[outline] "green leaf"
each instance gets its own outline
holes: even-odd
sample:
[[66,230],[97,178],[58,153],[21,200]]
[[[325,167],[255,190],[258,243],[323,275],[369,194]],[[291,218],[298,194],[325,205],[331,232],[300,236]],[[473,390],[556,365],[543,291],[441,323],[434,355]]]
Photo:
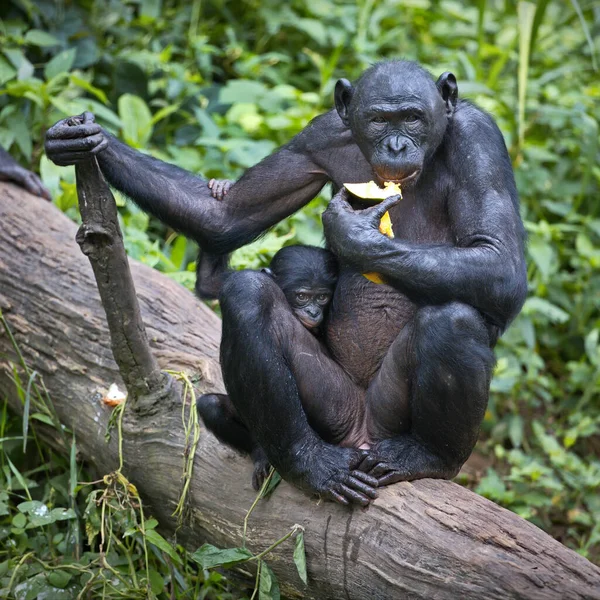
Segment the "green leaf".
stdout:
[[153,529],[145,531],[146,540],[155,546],[160,550],[166,553],[172,560],[178,564],[181,564],[181,559],[171,544],[163,537],[157,532]]
[[537,297],[532,297],[527,299],[523,308],[523,313],[527,315],[540,314],[547,318],[550,321],[554,323],[566,323],[570,317],[568,313],[545,299]]
[[165,588],[165,582],[162,575],[157,571],[153,569],[149,569],[149,576],[151,588],[151,591],[156,595],[160,594]]
[[0,86],[4,85],[8,81],[14,78],[17,74],[17,70],[4,58],[0,55]]
[[123,128],[123,133],[126,141],[131,144],[139,148],[144,146],[150,138],[153,130],[152,123],[152,116],[148,107],[142,98],[131,94],[124,94],[119,98],[118,105],[118,112]]
[[599,341],[600,335],[600,329],[596,328],[590,331],[586,336],[584,345],[586,353],[590,361],[593,365],[600,366],[600,345]]
[[[25,479],[21,474],[7,455],[5,455],[6,460],[8,463],[10,469],[14,475],[21,487],[25,492],[30,501],[31,499],[31,495],[29,491],[28,485]],[[13,484],[10,488],[14,491],[18,488]]]
[[52,47],[60,44],[60,41],[55,37],[51,35],[44,31],[35,29],[31,29],[26,33],[25,38],[26,42],[33,45],[41,47]]
[[518,123],[519,147],[523,147],[525,126],[525,112],[526,92],[527,88],[531,41],[536,6],[533,2],[519,1],[517,5],[519,36],[519,58],[518,81]]
[[30,417],[31,419],[35,419],[48,425],[53,426],[54,426],[54,423],[52,419],[48,415],[41,413],[32,413]]
[[40,501],[27,501],[21,503],[17,505],[17,509],[22,513],[29,514],[35,514],[33,513],[43,514],[50,513],[46,505]]
[[50,80],[62,73],[69,72],[75,60],[76,54],[76,48],[70,48],[72,49],[65,50],[59,53],[50,60],[45,66],[44,73],[46,80]]
[[557,259],[555,249],[545,240],[538,236],[532,236],[528,244],[528,249],[529,253],[539,270],[543,280],[548,281],[550,277],[557,269]]
[[261,82],[243,79],[233,79],[228,81],[225,87],[221,88],[219,95],[219,102],[223,104],[233,104],[238,103],[241,99],[245,103],[257,103],[263,96],[267,94],[269,90]]
[[16,528],[21,529],[25,528],[25,527],[27,523],[27,519],[25,515],[21,513],[16,513],[18,514],[15,514],[12,520],[12,526]]
[[510,439],[513,446],[517,448],[521,447],[524,431],[524,422],[522,417],[518,413],[510,416],[509,420],[508,433]]
[[240,548],[220,549],[210,544],[204,544],[190,556],[191,558],[202,566],[202,568],[207,569],[219,566],[228,567],[246,561],[253,556],[246,548]]
[[61,570],[54,570],[47,574],[48,583],[57,588],[63,589],[67,587],[72,577],[68,572]]
[[94,86],[86,80],[71,73],[70,80],[71,82],[81,88],[87,91],[98,98],[103,104],[108,104],[108,99],[104,91]]
[[280,600],[280,588],[277,579],[275,575],[265,562],[262,562],[261,565],[259,585],[259,600]]
[[304,540],[303,531],[300,531],[297,535],[295,541],[295,546],[293,556],[294,561],[299,575],[301,579],[306,586],[307,582],[307,575],[306,560]]
[[26,453],[26,448],[28,435],[29,423],[29,417],[31,401],[31,390],[34,379],[38,375],[37,371],[33,371],[30,376],[28,382],[26,390],[24,406],[23,407],[22,425],[23,433],[23,453]]

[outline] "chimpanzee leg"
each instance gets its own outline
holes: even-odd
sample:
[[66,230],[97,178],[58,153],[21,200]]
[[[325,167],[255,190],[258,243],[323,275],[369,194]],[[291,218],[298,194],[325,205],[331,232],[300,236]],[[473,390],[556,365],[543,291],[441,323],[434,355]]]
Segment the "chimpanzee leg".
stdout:
[[249,454],[253,460],[254,466],[252,481],[254,489],[259,490],[270,469],[270,464],[264,452],[256,442],[247,428],[242,422],[228,396],[223,394],[206,394],[199,397],[196,404],[197,409],[205,425],[219,440],[245,454]]
[[272,279],[264,274],[251,271],[233,273],[226,281],[220,298],[223,318],[221,361],[224,379],[230,398],[242,420],[246,424],[271,462],[283,477],[304,488],[343,503],[356,502],[365,505],[375,496],[375,479],[355,469],[367,453],[355,449],[338,447],[326,443],[309,424],[334,436],[350,434],[357,413],[362,423],[363,395],[342,370],[327,354],[317,339],[304,328],[293,314],[282,292]]
[[377,376],[367,391],[367,419],[370,438],[377,443],[361,467],[379,479],[381,485],[403,480],[412,480],[426,477],[449,478],[455,476],[470,454],[477,440],[480,424],[486,409],[494,361],[490,336],[484,320],[477,310],[465,304],[456,302],[437,306],[422,307],[392,345]]
[[207,428],[222,442],[245,454],[251,454],[256,445],[248,429],[242,422],[228,396],[224,394],[206,394],[199,397],[196,404],[198,412]]

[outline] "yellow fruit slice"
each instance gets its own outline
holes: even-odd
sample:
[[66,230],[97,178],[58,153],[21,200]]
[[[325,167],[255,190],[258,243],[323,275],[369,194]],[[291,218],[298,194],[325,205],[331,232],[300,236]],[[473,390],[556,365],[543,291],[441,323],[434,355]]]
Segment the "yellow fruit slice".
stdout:
[[380,221],[379,227],[379,231],[383,234],[392,239],[395,237],[393,232],[392,225],[390,217],[389,212],[386,211],[382,217]]
[[369,272],[367,273],[363,273],[363,276],[370,281],[376,284],[384,284],[385,282],[381,275],[375,272]]
[[354,195],[360,198],[370,200],[383,200],[394,195],[401,195],[401,189],[399,184],[392,182],[385,182],[383,188],[380,187],[372,180],[366,183],[360,183],[354,184],[348,183],[344,183],[344,187]]
[[[400,185],[393,182],[385,182],[383,188],[379,187],[373,180],[368,182],[356,184],[345,183],[344,187],[354,195],[362,199],[381,201],[393,195],[399,195],[402,197]],[[389,213],[386,211],[380,220],[379,231],[391,239],[395,238],[394,237],[391,220]],[[386,283],[380,274],[372,272],[362,274],[363,276],[373,283],[381,284]]]

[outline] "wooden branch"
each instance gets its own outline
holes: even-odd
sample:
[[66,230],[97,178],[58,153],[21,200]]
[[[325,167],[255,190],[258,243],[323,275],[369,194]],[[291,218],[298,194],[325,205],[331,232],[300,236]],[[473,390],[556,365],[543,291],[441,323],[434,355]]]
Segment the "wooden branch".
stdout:
[[[261,552],[298,522],[305,527],[309,585],[304,588],[294,568],[291,546],[285,543],[268,557],[286,596],[325,600],[404,599],[525,599],[529,600],[600,599],[600,569],[518,516],[451,482],[426,480],[387,487],[368,510],[349,509],[327,502],[318,502],[283,482],[269,500],[260,502],[249,520],[248,545],[253,552]],[[73,242],[76,226],[51,205],[11,185],[0,183],[0,305],[29,365],[43,376],[61,420],[76,433],[78,447],[83,456],[103,473],[119,465],[115,438],[107,446],[103,436],[110,411],[99,399],[99,392],[121,379],[111,353],[107,324],[91,269]],[[151,347],[160,367],[185,370],[198,378],[201,391],[223,391],[218,362],[219,320],[188,292],[163,275],[134,261],[129,261]],[[239,546],[244,516],[256,496],[251,487],[251,462],[219,444],[207,431],[202,431],[191,484],[192,522],[180,530],[177,540],[193,550],[206,541],[221,547]],[[175,520],[171,515],[179,498],[185,443],[180,410],[159,405],[155,414],[138,414],[124,423],[124,473],[136,484],[148,507],[167,535],[174,530]],[[8,361],[16,362],[9,340],[0,333],[0,393],[17,411],[22,406],[12,383]]]
[[77,233],[76,239],[82,251],[90,260],[108,323],[113,354],[135,410],[155,412],[158,404],[171,400],[171,405],[179,391],[173,384],[173,378],[161,371],[151,351],[141,314],[118,221],[116,202],[101,172],[95,157],[76,166],[77,187],[82,224]]

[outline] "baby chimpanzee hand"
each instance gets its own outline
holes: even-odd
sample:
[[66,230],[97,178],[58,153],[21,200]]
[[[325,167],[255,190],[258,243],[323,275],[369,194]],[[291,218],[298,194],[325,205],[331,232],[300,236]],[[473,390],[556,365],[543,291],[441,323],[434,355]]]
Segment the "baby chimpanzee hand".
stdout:
[[227,180],[213,179],[208,182],[208,186],[212,193],[213,198],[222,201],[227,194],[234,182]]

